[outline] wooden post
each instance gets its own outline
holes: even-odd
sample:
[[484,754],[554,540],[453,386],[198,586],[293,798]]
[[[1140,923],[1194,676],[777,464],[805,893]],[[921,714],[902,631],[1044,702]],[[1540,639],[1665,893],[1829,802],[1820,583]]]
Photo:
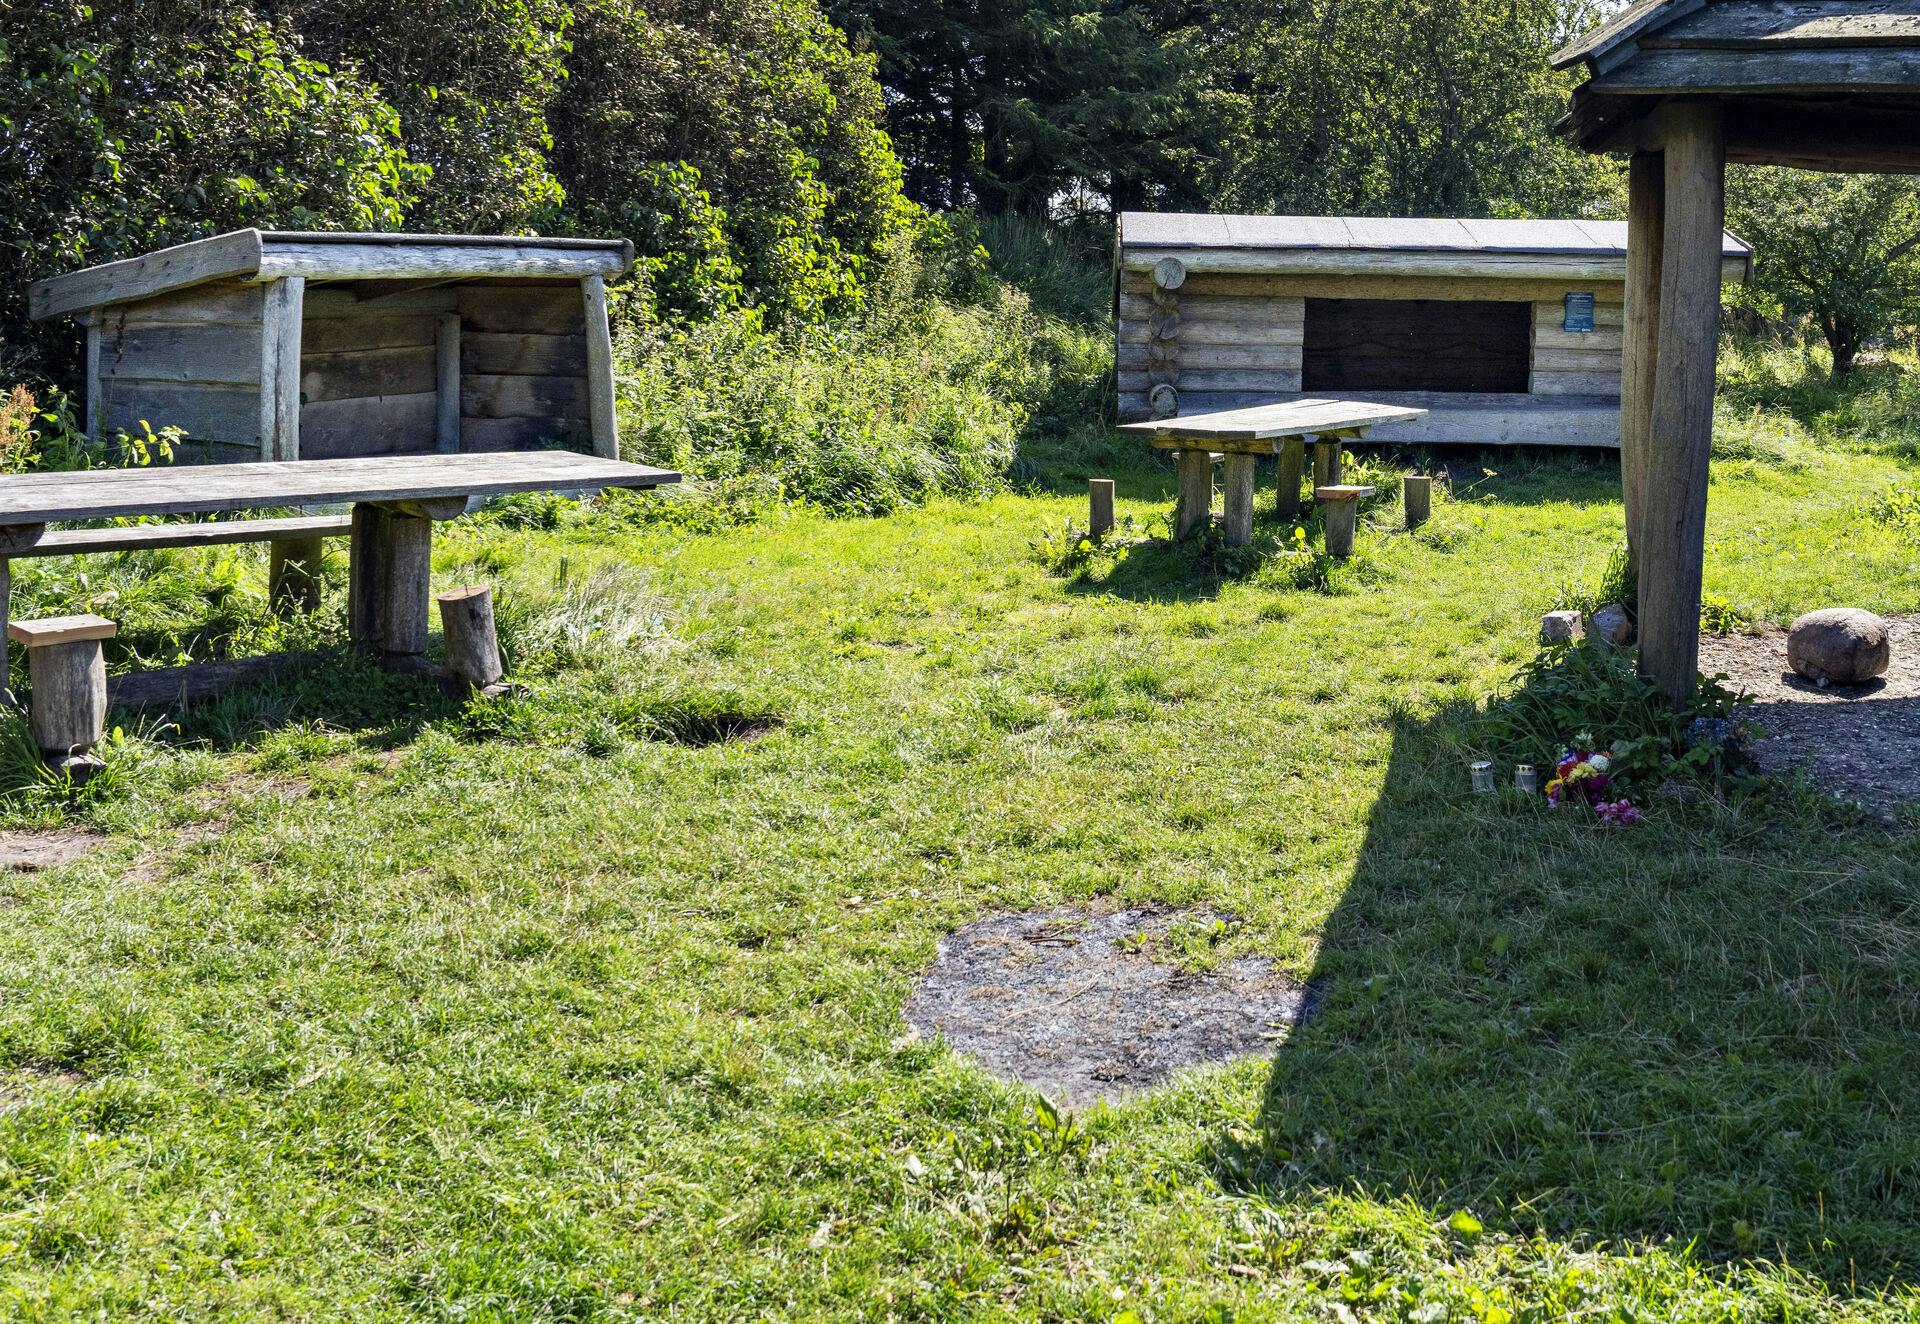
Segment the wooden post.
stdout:
[[1314,480],[1315,487],[1341,485],[1343,463],[1342,459],[1343,441],[1338,438],[1320,438],[1315,441]]
[[353,506],[349,556],[348,634],[351,642],[377,651],[382,645],[380,629],[385,617],[384,602],[385,581],[380,571],[386,560],[387,513],[383,507],[372,503],[360,503]]
[[103,736],[107,699],[106,676],[101,641],[116,635],[115,623],[91,614],[11,623],[8,636],[28,649],[31,696],[29,726],[32,740],[51,769],[71,776],[77,782],[86,780],[105,765],[90,752]]
[[85,401],[85,427],[88,438],[96,443],[100,442],[104,416],[104,378],[102,370],[103,330],[102,325],[103,309],[88,310],[83,319],[86,329],[84,379]]
[[458,311],[439,314],[436,326],[436,409],[435,440],[436,450],[441,453],[457,453],[461,446],[460,426],[461,410],[461,319]]
[[1697,685],[1698,635],[1717,348],[1721,309],[1721,256],[1724,219],[1724,125],[1722,108],[1716,103],[1670,102],[1664,144],[1665,198],[1658,335],[1639,522],[1642,545],[1638,562],[1640,669],[1676,706],[1691,699]]
[[276,612],[310,613],[320,606],[324,539],[317,537],[273,540],[270,545],[269,600]]
[[1325,502],[1325,547],[1328,554],[1337,559],[1345,559],[1351,556],[1356,536],[1358,502],[1354,499],[1330,499]]
[[386,562],[382,570],[378,651],[391,656],[411,657],[425,654],[428,639],[432,520],[394,508],[387,512],[383,546]]
[[0,710],[12,706],[12,696],[10,686],[10,636],[8,631],[10,599],[10,559],[0,555]]
[[1325,547],[1328,554],[1337,559],[1345,559],[1351,556],[1355,540],[1359,500],[1373,493],[1375,489],[1369,486],[1334,485],[1316,488],[1315,495],[1324,510]]
[[1089,533],[1097,539],[1112,531],[1115,525],[1114,504],[1114,483],[1112,479],[1096,478],[1089,480]]
[[1212,495],[1212,462],[1210,452],[1203,447],[1196,449],[1185,449],[1178,453],[1179,479],[1175,534],[1177,538],[1184,539],[1207,528],[1211,519]]
[[1276,457],[1277,479],[1277,512],[1284,519],[1298,519],[1302,508],[1300,489],[1305,462],[1305,438],[1296,436],[1283,439]]
[[1431,476],[1407,475],[1403,479],[1403,498],[1406,526],[1410,529],[1416,528],[1430,519],[1432,482]]
[[270,461],[299,459],[301,330],[305,277],[289,276],[266,283],[262,302],[259,429],[260,459]]
[[467,586],[439,595],[438,600],[442,622],[446,665],[451,674],[470,688],[483,691],[498,683],[504,674],[500,656],[490,590],[484,586]]
[[1629,171],[1628,244],[1622,363],[1621,468],[1623,503],[1629,553],[1636,563],[1643,537],[1640,525],[1645,505],[1652,404],[1658,349],[1666,195],[1663,157],[1659,154],[1643,152],[1632,155]]
[[615,391],[611,355],[609,319],[603,277],[593,275],[582,278],[581,285],[585,330],[589,416],[593,453],[603,458],[619,458]]
[[1253,504],[1255,477],[1255,456],[1246,453],[1230,452],[1224,455],[1223,470],[1225,543],[1234,546],[1244,546],[1252,542]]

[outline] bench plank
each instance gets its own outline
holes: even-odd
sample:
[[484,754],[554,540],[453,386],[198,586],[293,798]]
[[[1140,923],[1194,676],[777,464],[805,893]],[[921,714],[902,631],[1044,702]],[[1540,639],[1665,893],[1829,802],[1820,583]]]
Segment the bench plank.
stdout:
[[179,525],[137,525],[98,529],[62,530],[44,533],[36,544],[9,555],[24,558],[166,548],[190,548],[264,541],[347,536],[352,526],[348,515],[237,520]]
[[9,478],[0,492],[0,526],[147,515],[213,513],[272,507],[499,495],[526,491],[649,488],[679,481],[679,473],[642,465],[560,451],[483,454],[430,454],[290,462],[260,462],[186,467],[29,474]]

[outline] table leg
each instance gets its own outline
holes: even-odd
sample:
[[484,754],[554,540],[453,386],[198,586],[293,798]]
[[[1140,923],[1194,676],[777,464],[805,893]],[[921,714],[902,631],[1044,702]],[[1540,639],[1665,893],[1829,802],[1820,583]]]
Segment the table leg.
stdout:
[[384,598],[385,583],[387,511],[379,505],[361,502],[353,507],[350,541],[348,628],[350,642],[377,651],[382,647],[381,629],[385,619]]
[[0,556],[0,709],[15,706],[10,687],[10,641],[8,633],[10,602],[10,560]]
[[1183,450],[1179,452],[1179,480],[1175,535],[1181,540],[1206,529],[1210,525],[1212,500],[1212,454],[1204,448]]
[[377,572],[382,579],[378,619],[379,651],[388,656],[411,657],[425,654],[429,627],[432,520],[396,509],[384,512],[385,526],[381,549],[386,562]]
[[1225,512],[1224,527],[1225,541],[1228,545],[1243,546],[1252,542],[1253,505],[1255,458],[1251,454],[1229,453],[1224,456],[1224,500]]
[[1316,487],[1340,485],[1342,479],[1342,443],[1340,439],[1322,439],[1315,440],[1314,482]]
[[1297,519],[1301,511],[1301,484],[1305,463],[1305,441],[1303,437],[1289,437],[1282,440],[1277,456],[1277,489],[1278,513],[1282,519]]

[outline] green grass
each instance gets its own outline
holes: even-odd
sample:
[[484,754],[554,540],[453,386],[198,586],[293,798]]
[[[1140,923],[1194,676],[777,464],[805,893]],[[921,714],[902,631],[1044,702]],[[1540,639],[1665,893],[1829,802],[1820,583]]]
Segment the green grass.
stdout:
[[[506,642],[531,698],[470,710],[348,658],[126,742],[132,767],[77,812],[110,834],[97,857],[44,874],[0,876],[1,1314],[9,1318],[1515,1320],[1912,1318],[1920,1209],[1920,843],[1789,788],[1740,804],[1658,802],[1632,831],[1464,793],[1467,717],[1531,654],[1538,611],[1601,574],[1622,527],[1611,463],[1499,455],[1414,537],[1381,507],[1322,592],[1266,523],[1267,556],[1216,566],[1152,543],[1063,579],[1034,560],[1029,541],[1085,510],[1070,484],[1095,471],[1120,479],[1121,511],[1146,525],[1168,508],[1172,480],[1087,435],[1033,459],[1046,489],[850,522],[790,511],[735,530],[463,527],[440,540],[439,576],[499,584]],[[1242,916],[1218,954],[1262,953],[1326,987],[1323,1012],[1267,1059],[1207,1068],[1066,1129],[938,1043],[904,1039],[899,1007],[944,932],[988,911],[1096,900],[1210,905]],[[1841,599],[1888,612],[1920,610],[1920,545],[1861,516],[1861,502],[1914,474],[1900,455],[1816,450],[1806,468],[1729,457],[1716,466],[1707,587],[1765,620]],[[237,619],[256,622],[257,566],[234,589]],[[734,718],[764,725],[757,740],[703,743]],[[133,574],[86,562],[96,585]]]

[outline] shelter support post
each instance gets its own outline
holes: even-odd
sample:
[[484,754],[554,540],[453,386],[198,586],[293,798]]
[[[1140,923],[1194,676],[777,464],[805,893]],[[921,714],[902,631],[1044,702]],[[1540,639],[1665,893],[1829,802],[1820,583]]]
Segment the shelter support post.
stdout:
[[1664,197],[1657,339],[1643,466],[1639,468],[1638,557],[1640,668],[1670,702],[1686,702],[1696,689],[1706,508],[1720,308],[1725,153],[1723,109],[1711,101],[1669,103],[1663,154]]
[[609,322],[604,279],[592,274],[582,279],[581,286],[586,343],[589,417],[593,454],[608,459],[619,459],[615,390],[611,357]]
[[1629,171],[1629,228],[1622,364],[1621,474],[1629,555],[1637,566],[1643,536],[1639,525],[1644,512],[1654,379],[1658,353],[1666,194],[1663,156],[1642,151],[1632,156]]
[[300,394],[302,327],[305,279],[300,276],[289,276],[266,283],[262,301],[259,436],[262,461],[297,460],[300,455]]

